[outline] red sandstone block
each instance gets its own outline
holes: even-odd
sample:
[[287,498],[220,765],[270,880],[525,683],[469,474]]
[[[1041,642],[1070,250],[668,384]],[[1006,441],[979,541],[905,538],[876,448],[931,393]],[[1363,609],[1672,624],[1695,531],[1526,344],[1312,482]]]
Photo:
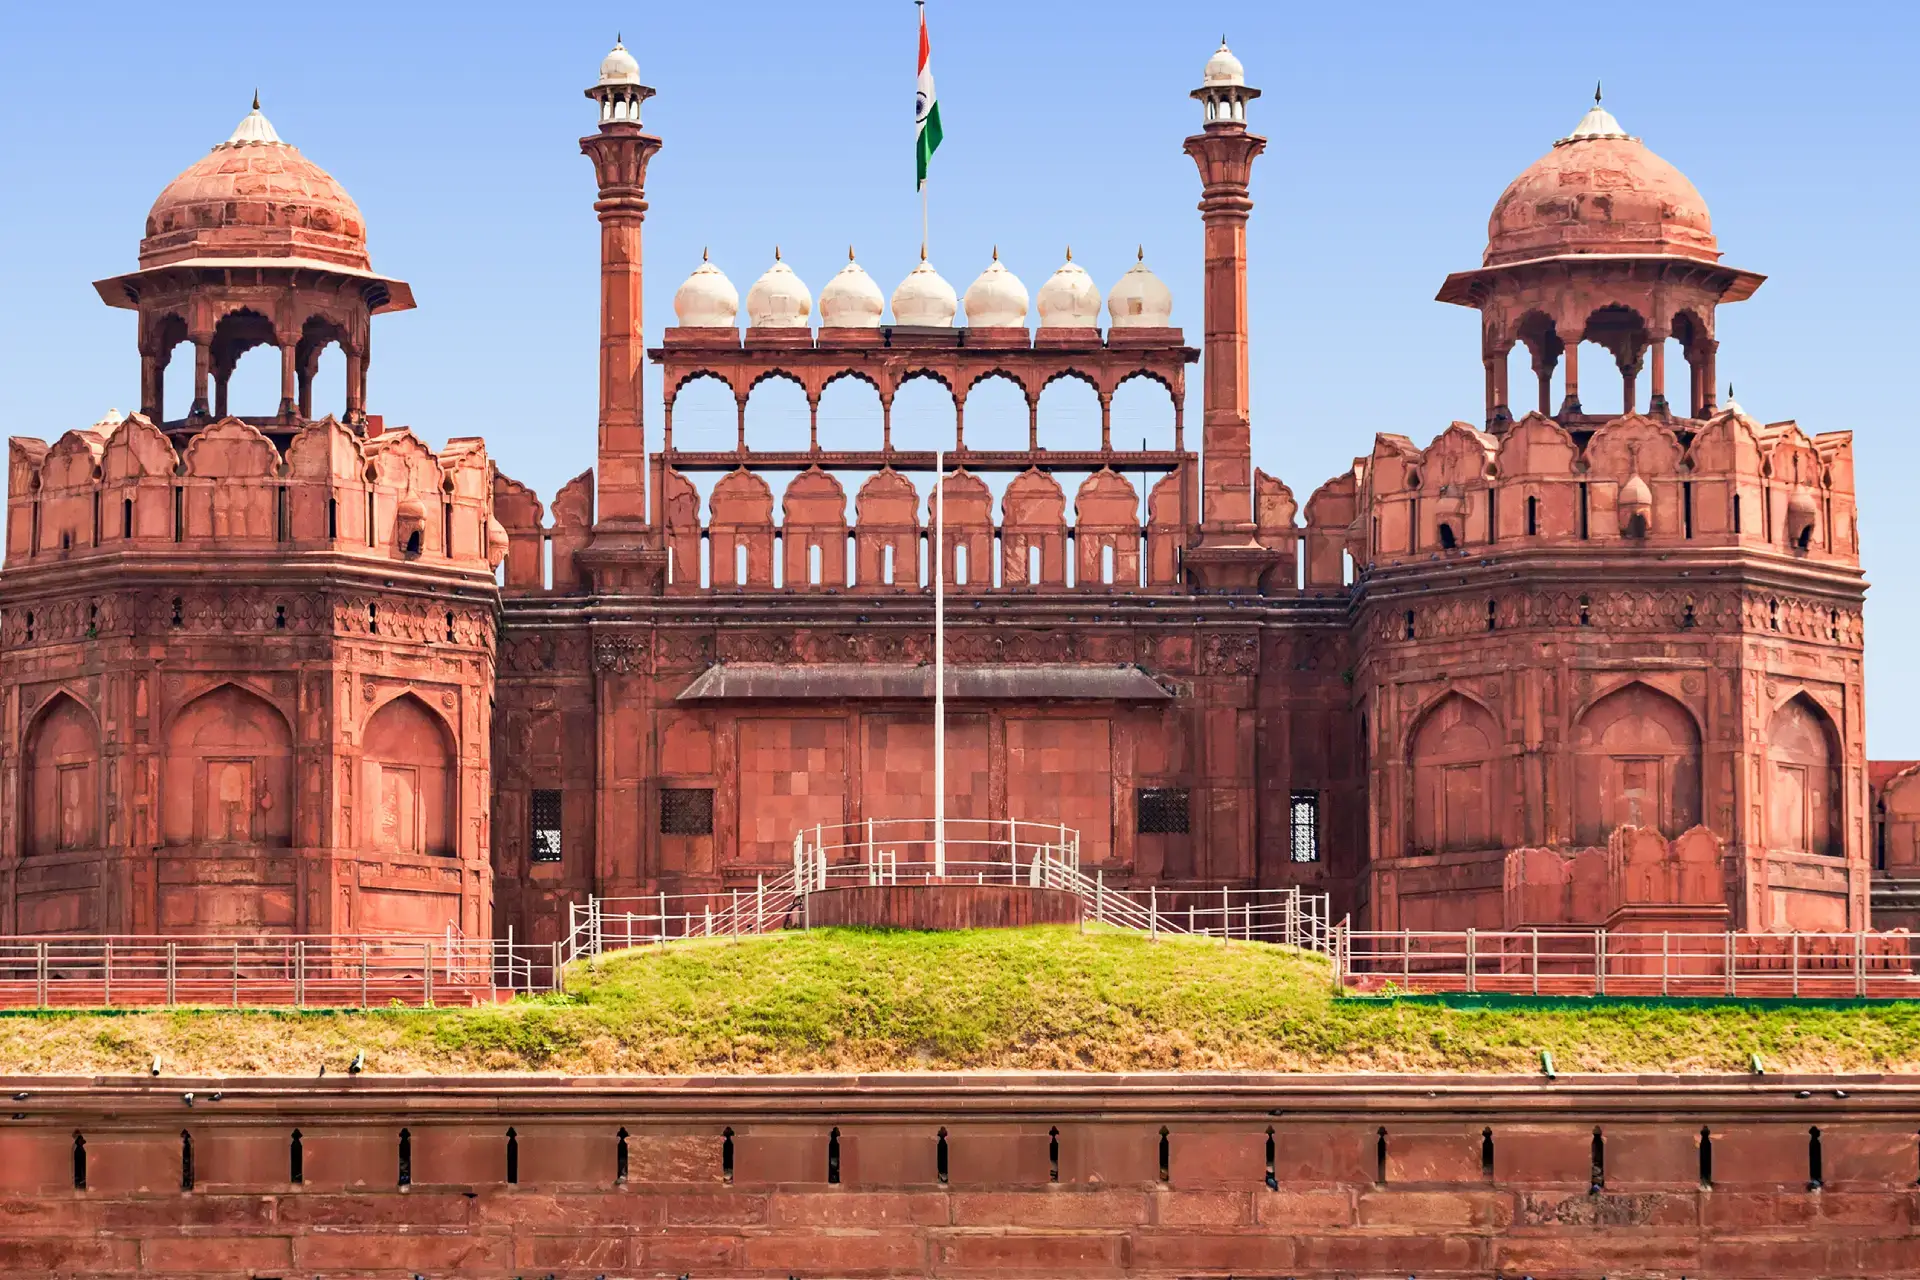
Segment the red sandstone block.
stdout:
[[1784,1189],[1805,1189],[1810,1175],[1810,1130],[1793,1125],[1769,1124],[1714,1127],[1712,1132],[1713,1154],[1713,1179],[1715,1187],[1774,1187]]
[[196,1187],[209,1189],[236,1188],[283,1189],[291,1184],[291,1129],[238,1129],[220,1128],[203,1130],[195,1134],[194,1157]]
[[1159,1181],[1160,1126],[1115,1124],[1062,1126],[1060,1138],[1060,1179],[1061,1183],[1149,1184]]
[[1127,1239],[1119,1233],[1038,1234],[1021,1231],[943,1233],[932,1242],[936,1268],[1055,1275],[1079,1271],[1112,1272],[1121,1266]]
[[1857,1245],[1858,1273],[1862,1275],[1877,1276],[1920,1274],[1920,1236],[1898,1236],[1858,1241]]
[[877,1232],[815,1232],[750,1235],[745,1238],[744,1261],[746,1270],[767,1270],[791,1273],[809,1272],[839,1275],[921,1273],[925,1267],[925,1249],[918,1233],[911,1230],[890,1230]]
[[1494,1142],[1494,1180],[1498,1184],[1525,1187],[1588,1187],[1591,1180],[1591,1127],[1578,1125],[1548,1126],[1492,1126]]
[[823,1183],[827,1182],[829,1134],[824,1131],[796,1128],[765,1128],[742,1133],[736,1130],[734,1177],[738,1184]]
[[724,1179],[723,1160],[724,1135],[720,1132],[630,1132],[629,1141],[628,1181],[630,1185],[658,1184],[718,1183]]
[[1910,1186],[1920,1174],[1920,1139],[1911,1127],[1905,1128],[1858,1125],[1822,1126],[1822,1139],[1824,1184],[1830,1191],[1857,1186],[1863,1190]]
[[517,1187],[502,1187],[482,1191],[472,1198],[476,1223],[541,1226],[552,1228],[575,1227],[590,1229],[611,1224],[634,1225],[657,1222],[661,1207],[656,1199],[624,1192],[554,1194],[522,1190]]
[[1256,1221],[1263,1226],[1293,1229],[1347,1226],[1354,1221],[1355,1211],[1352,1194],[1345,1190],[1315,1191],[1292,1191],[1284,1189],[1255,1192],[1252,1198]]
[[397,1128],[302,1129],[302,1139],[305,1186],[309,1189],[362,1188],[385,1190],[398,1187],[399,1132]]
[[618,1125],[515,1125],[518,1156],[518,1184],[523,1187],[569,1186],[584,1187],[612,1187],[616,1178]]
[[410,1127],[412,1185],[474,1186],[505,1183],[508,1123],[496,1125],[418,1125]]
[[1511,1195],[1502,1192],[1465,1190],[1424,1192],[1393,1189],[1390,1183],[1385,1190],[1362,1193],[1358,1199],[1358,1221],[1362,1226],[1399,1228],[1473,1230],[1506,1228],[1514,1218]]
[[1266,1135],[1264,1130],[1239,1132],[1228,1130],[1183,1131],[1174,1127],[1169,1134],[1170,1184],[1180,1188],[1224,1187],[1250,1188],[1265,1185]]
[[146,1273],[197,1272],[221,1274],[274,1272],[285,1269],[292,1261],[291,1240],[285,1237],[249,1236],[245,1237],[162,1237],[143,1240],[140,1244],[140,1269]]
[[[1581,1232],[1551,1236],[1504,1237],[1494,1240],[1494,1257],[1500,1276],[1531,1274],[1590,1276],[1618,1273],[1666,1275],[1701,1275],[1700,1241],[1690,1236],[1632,1232]],[[1773,1273],[1766,1270],[1723,1273],[1731,1280],[1759,1280]]]
[[1716,1190],[1701,1197],[1706,1227],[1714,1234],[1734,1235],[1755,1231],[1817,1227],[1822,1232],[1884,1234],[1911,1229],[1914,1221],[1913,1192],[1864,1192],[1804,1191],[1739,1192]]
[[900,1226],[905,1224],[944,1225],[949,1221],[949,1202],[945,1193],[883,1193],[827,1190],[819,1192],[779,1192],[771,1198],[770,1221],[774,1226],[831,1228]]
[[1389,1184],[1422,1183],[1479,1183],[1484,1181],[1481,1156],[1480,1130],[1426,1130],[1394,1127],[1388,1133],[1386,1180]]
[[997,1186],[1043,1185],[1050,1182],[1050,1126],[1014,1125],[986,1125],[969,1123],[949,1130],[949,1184],[953,1186]]
[[1376,1130],[1357,1125],[1306,1124],[1276,1124],[1275,1177],[1280,1184],[1299,1183],[1372,1184],[1376,1178]]
[[274,1205],[278,1222],[296,1226],[327,1227],[375,1225],[386,1222],[404,1222],[417,1229],[466,1226],[472,1215],[474,1201],[461,1194],[414,1191],[379,1194],[341,1194],[306,1191],[281,1196]]
[[626,1234],[599,1233],[593,1234],[574,1233],[565,1235],[519,1236],[515,1242],[515,1260],[517,1265],[538,1268],[594,1270],[608,1268],[623,1268],[630,1265],[630,1240]]
[[738,1267],[745,1243],[740,1236],[672,1233],[665,1235],[636,1238],[633,1243],[638,1265],[658,1273],[675,1275],[730,1270]]
[[152,1132],[127,1131],[89,1136],[87,1140],[88,1188],[96,1193],[110,1195],[139,1191],[158,1192],[181,1190],[183,1172],[181,1130]]
[[748,1191],[716,1191],[709,1193],[675,1193],[651,1197],[658,1205],[664,1222],[670,1225],[752,1225],[768,1222],[770,1195]]
[[1585,1192],[1546,1193],[1542,1192],[1522,1192],[1516,1204],[1512,1223],[1519,1228],[1628,1228],[1658,1230],[1697,1230],[1701,1213],[1699,1192],[1626,1192],[1604,1191],[1596,1195]]
[[1770,1238],[1757,1240],[1707,1240],[1700,1245],[1700,1269],[1706,1276],[1765,1277],[1769,1280],[1805,1279],[1826,1280],[1855,1272],[1855,1252],[1851,1241],[1831,1241],[1809,1238]]
[[10,1238],[14,1236],[92,1230],[98,1225],[98,1206],[79,1198],[69,1198],[62,1193],[48,1196],[0,1198],[0,1238]]
[[295,1269],[320,1272],[360,1270],[382,1274],[461,1270],[490,1271],[498,1275],[511,1265],[511,1241],[509,1236],[385,1231],[375,1229],[362,1232],[331,1232],[306,1234],[294,1237]]
[[[1630,1191],[1644,1189],[1693,1189],[1699,1186],[1699,1158],[1700,1126],[1683,1121],[1657,1125],[1606,1126],[1603,1131],[1605,1186],[1608,1191]],[[1722,1160],[1717,1131],[1714,1138],[1716,1177]],[[1585,1139],[1590,1163],[1592,1131],[1587,1128]]]
[[91,1201],[98,1227],[111,1231],[144,1231],[153,1229],[204,1228],[246,1229],[270,1226],[276,1219],[274,1197],[254,1195],[182,1194],[177,1192],[148,1198],[103,1198]]
[[1159,1191],[1150,1193],[1153,1223],[1164,1226],[1232,1227],[1252,1223],[1251,1191]]
[[1131,1242],[1131,1262],[1135,1272],[1201,1272],[1233,1274],[1240,1273],[1285,1273],[1295,1266],[1296,1252],[1294,1238],[1286,1234],[1252,1233],[1147,1232],[1136,1234]]
[[1086,1227],[1142,1225],[1149,1220],[1148,1197],[1140,1191],[1088,1190],[1062,1186],[1028,1192],[1000,1192],[954,1193],[951,1206],[953,1224],[963,1227]]
[[938,1126],[862,1126],[842,1128],[840,1176],[842,1185],[895,1186],[937,1185]]
[[0,1239],[0,1272],[17,1272],[38,1276],[66,1273],[132,1272],[138,1268],[137,1243],[131,1240],[79,1235],[26,1239]]
[[1348,1236],[1305,1234],[1294,1237],[1294,1267],[1305,1273],[1350,1271],[1404,1275],[1488,1270],[1488,1238],[1418,1234],[1394,1236],[1372,1235]]
[[73,1141],[71,1132],[30,1131],[0,1133],[0,1192],[29,1192],[52,1191],[72,1187]]

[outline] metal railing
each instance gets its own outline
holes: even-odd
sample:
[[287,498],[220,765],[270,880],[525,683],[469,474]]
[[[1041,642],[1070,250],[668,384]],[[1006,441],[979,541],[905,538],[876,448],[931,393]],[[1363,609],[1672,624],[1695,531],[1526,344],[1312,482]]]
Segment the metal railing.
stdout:
[[1349,990],[1593,996],[1722,996],[1764,998],[1920,998],[1920,942],[1907,933],[1715,932],[1570,930],[1358,931],[1341,925],[1333,930],[1332,953],[1338,985]]
[[451,931],[444,936],[298,935],[233,937],[99,936],[0,936],[0,1008],[83,1008],[157,1006],[320,1007],[424,1006],[492,1002],[501,993],[532,993],[558,989],[561,978],[560,945],[467,939]]

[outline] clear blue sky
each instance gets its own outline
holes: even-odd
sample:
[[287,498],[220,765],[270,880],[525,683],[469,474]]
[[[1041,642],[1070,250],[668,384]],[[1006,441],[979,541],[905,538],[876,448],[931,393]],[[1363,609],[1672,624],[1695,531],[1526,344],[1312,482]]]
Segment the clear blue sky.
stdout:
[[[1906,659],[1920,613],[1911,477],[1917,472],[1910,304],[1916,286],[1913,67],[1920,25],[1910,4],[1715,2],[1628,7],[1608,22],[1590,5],[1069,3],[931,0],[934,59],[948,140],[934,161],[932,259],[962,289],[993,248],[1036,290],[1069,245],[1105,289],[1141,245],[1175,293],[1176,317],[1198,341],[1199,233],[1196,172],[1179,145],[1199,120],[1187,95],[1224,28],[1263,96],[1252,121],[1272,142],[1256,169],[1251,246],[1256,460],[1303,497],[1387,429],[1423,441],[1482,410],[1475,315],[1430,300],[1444,274],[1477,263],[1489,209],[1507,181],[1573,125],[1602,77],[1609,108],[1705,193],[1727,261],[1771,276],[1755,299],[1722,312],[1720,370],[1755,417],[1856,432],[1868,573],[1870,747],[1874,756],[1920,757],[1920,676]],[[429,438],[483,434],[501,465],[545,494],[593,462],[596,250],[590,170],[575,142],[594,122],[582,92],[618,27],[657,91],[646,120],[666,141],[650,173],[648,336],[668,321],[672,292],[707,246],[743,293],[779,245],[816,294],[853,245],[886,292],[912,267],[920,229],[910,150],[915,10],[906,0],[686,5],[340,3],[323,6],[250,5],[221,11],[111,3],[6,6],[0,13],[0,281],[0,411],[6,433],[51,437],[137,400],[133,316],[101,306],[88,282],[132,266],[146,208],[165,182],[232,130],[256,85],[278,131],[342,181],[368,217],[375,267],[413,283],[421,309],[377,322],[369,408]],[[276,379],[263,351],[236,375],[235,409],[269,408]],[[689,404],[685,429],[726,431],[726,413]],[[800,426],[792,404],[772,404],[773,428]],[[830,431],[865,430],[830,410]]]

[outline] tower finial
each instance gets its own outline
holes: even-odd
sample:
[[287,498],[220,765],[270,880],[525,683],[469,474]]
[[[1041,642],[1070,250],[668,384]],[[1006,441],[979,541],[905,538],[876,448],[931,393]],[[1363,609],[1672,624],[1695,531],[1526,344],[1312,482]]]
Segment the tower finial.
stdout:
[[1137,261],[1144,263],[1144,248],[1143,244],[1137,245]]
[[623,46],[623,36],[621,32],[617,30],[616,35],[616,46]]
[[1602,94],[1601,81],[1597,79],[1594,100],[1596,106],[1600,105],[1602,98]]
[[780,246],[776,243],[775,250],[775,257],[777,263],[781,260],[781,251]]
[[1072,262],[1072,252],[1070,244],[1066,248],[1066,262]]
[[709,261],[709,252],[708,248],[703,246],[703,250],[702,257],[703,263]]
[[996,262],[998,261],[998,257],[997,244],[993,246],[992,253],[992,260]]
[[920,246],[920,261],[924,264],[927,260],[927,248],[926,243],[923,239]]
[[257,111],[260,109],[259,93],[256,87],[253,93],[252,104],[252,110]]
[[854,247],[849,243],[848,256],[849,263],[855,261]]

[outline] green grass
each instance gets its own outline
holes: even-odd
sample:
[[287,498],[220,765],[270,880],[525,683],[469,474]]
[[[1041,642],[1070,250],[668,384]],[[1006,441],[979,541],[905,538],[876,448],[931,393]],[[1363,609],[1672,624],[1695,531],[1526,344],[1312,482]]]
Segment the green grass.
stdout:
[[1770,1070],[1920,1070],[1920,1004],[1805,1005],[1607,1001],[1498,1002],[1466,1007],[1419,999],[1336,1000],[1323,960],[1278,948],[1050,927],[956,933],[827,930],[610,955],[569,971],[569,993],[482,1009],[349,1012],[177,1012],[19,1014],[0,1023],[0,1072],[140,1072],[157,1053],[169,1072],[311,1074],[341,1070],[359,1048],[373,1072],[742,1073],[901,1070],[1013,1070],[1534,1071],[1548,1049],[1560,1071],[1743,1071],[1757,1052]]

